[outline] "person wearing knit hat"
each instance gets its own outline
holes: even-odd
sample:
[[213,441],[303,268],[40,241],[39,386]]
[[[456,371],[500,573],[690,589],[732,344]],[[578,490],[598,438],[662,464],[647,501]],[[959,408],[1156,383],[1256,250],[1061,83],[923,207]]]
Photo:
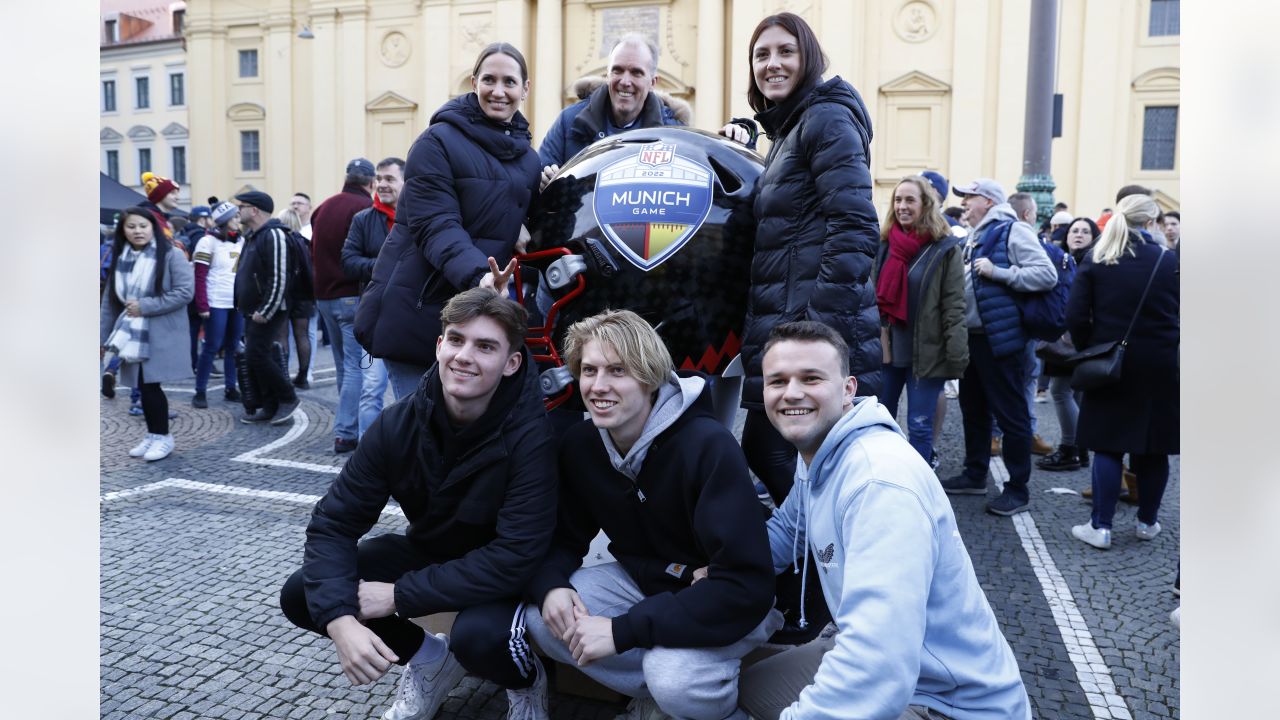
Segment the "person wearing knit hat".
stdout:
[[206,207],[207,219],[213,226],[194,245],[192,261],[195,280],[194,303],[204,331],[205,342],[196,362],[196,391],[192,401],[193,408],[208,408],[206,391],[216,356],[220,350],[224,355],[224,399],[230,402],[240,400],[234,361],[236,346],[243,331],[243,316],[235,310],[234,290],[237,265],[244,245],[236,205],[228,201],[219,204],[211,210]]
[[177,208],[180,194],[178,185],[171,180],[149,172],[144,172],[141,176],[142,185],[148,201],[158,207],[167,215]]

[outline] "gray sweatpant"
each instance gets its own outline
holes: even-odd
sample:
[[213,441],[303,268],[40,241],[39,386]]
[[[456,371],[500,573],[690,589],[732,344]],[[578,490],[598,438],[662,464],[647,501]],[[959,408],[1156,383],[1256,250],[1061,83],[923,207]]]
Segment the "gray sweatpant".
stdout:
[[[580,670],[593,679],[619,693],[632,697],[653,697],[664,712],[674,717],[709,720],[744,716],[737,708],[741,658],[767,640],[783,623],[782,615],[775,609],[744,638],[726,647],[710,648],[634,648],[615,656],[595,661]],[[569,579],[592,615],[611,617],[622,615],[645,597],[628,573],[616,562],[578,569]],[[577,666],[567,645],[548,629],[539,612],[531,606],[526,614],[527,631],[546,655],[559,662]]]
[[[817,639],[761,660],[743,671],[740,707],[757,720],[777,720],[784,710],[797,701],[802,690],[813,682],[823,657],[835,645],[835,635],[828,636],[824,634]],[[921,706],[911,705],[899,716],[898,720],[949,720],[946,716],[935,710]],[[850,693],[858,692],[856,688],[849,688]]]

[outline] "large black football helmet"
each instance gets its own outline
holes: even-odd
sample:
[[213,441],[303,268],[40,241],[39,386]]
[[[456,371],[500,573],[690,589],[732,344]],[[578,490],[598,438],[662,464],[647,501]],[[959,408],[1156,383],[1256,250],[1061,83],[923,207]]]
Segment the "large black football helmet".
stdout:
[[605,309],[630,309],[648,320],[662,337],[678,368],[723,375],[738,354],[746,307],[755,229],[748,203],[763,165],[758,155],[719,135],[679,126],[630,130],[595,142],[566,163],[541,194],[536,215],[530,221],[531,239],[517,275],[517,295],[531,313],[528,344],[542,368],[542,387],[551,408],[567,402],[577,405],[570,375],[559,355],[568,326]]

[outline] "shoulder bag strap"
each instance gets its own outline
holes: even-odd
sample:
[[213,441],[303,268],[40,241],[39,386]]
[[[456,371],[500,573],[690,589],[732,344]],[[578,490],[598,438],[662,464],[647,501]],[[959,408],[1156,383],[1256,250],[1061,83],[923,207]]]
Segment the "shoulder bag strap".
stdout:
[[1161,252],[1148,280],[1130,323],[1122,340],[1120,345],[1126,345],[1128,338],[1144,304],[1150,288],[1165,254],[1166,250],[1161,247]]

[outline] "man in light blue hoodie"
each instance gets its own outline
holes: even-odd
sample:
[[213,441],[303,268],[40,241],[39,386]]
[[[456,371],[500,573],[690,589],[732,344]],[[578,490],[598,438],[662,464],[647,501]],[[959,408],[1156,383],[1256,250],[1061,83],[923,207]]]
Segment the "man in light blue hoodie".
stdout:
[[837,632],[771,657],[745,670],[741,684],[740,706],[758,720],[897,719],[1031,720],[1029,701],[1012,652],[979,585],[947,499],[928,464],[911,447],[892,418],[874,396],[855,401],[856,380],[848,374],[846,345],[837,333],[821,323],[806,321],[775,326],[763,351],[764,403],[769,420],[799,452],[794,489],[767,525],[775,572],[805,567],[808,552],[816,555],[819,580]]

